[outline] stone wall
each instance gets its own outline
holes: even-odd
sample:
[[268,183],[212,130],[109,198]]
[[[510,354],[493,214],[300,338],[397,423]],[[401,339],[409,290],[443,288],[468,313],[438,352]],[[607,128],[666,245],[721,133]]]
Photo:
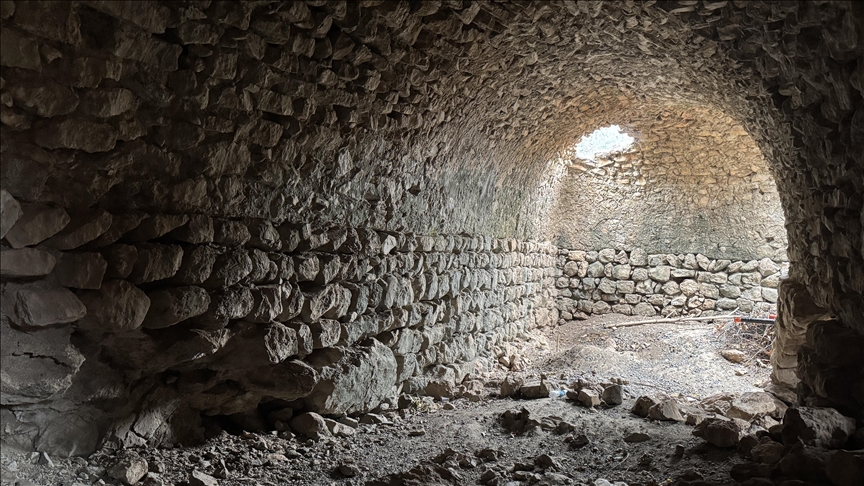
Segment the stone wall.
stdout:
[[596,251],[559,249],[558,264],[560,275],[555,282],[559,292],[557,304],[563,320],[570,320],[575,313],[600,314],[611,312],[628,315],[674,317],[722,314],[737,311],[756,314],[777,312],[778,285],[788,272],[788,263],[778,263],[767,258],[747,261],[715,260],[700,254],[649,254],[640,248],[629,251],[608,249]]
[[[364,249],[364,236],[398,242],[372,271],[369,292],[403,288],[402,237],[411,234],[542,240],[594,231],[558,231],[550,214],[565,196],[557,182],[567,174],[552,161],[584,133],[619,120],[625,100],[644,137],[654,125],[636,116],[666,106],[683,122],[692,106],[729,119],[752,139],[774,176],[786,219],[792,275],[819,306],[860,335],[864,330],[864,248],[862,244],[862,66],[860,3],[679,2],[351,1],[332,0],[231,2],[218,0],[41,2],[3,0],[0,4],[0,183],[2,187],[3,275],[3,377],[12,387],[51,382],[11,394],[31,403],[2,404],[4,437],[67,453],[87,451],[101,436],[168,442],[201,415],[187,397],[236,397],[235,383],[252,383],[262,391],[277,382],[298,387],[285,398],[309,392],[319,383],[342,375],[371,384],[367,356],[385,356],[415,333],[382,331],[377,339],[275,363],[312,331],[313,300],[333,312],[328,299],[344,298],[358,283],[345,276],[353,264],[319,238],[337,241],[353,227]],[[741,191],[770,200],[766,173],[707,154],[644,167],[647,185],[661,190],[688,170],[689,160],[742,183]],[[475,314],[525,317],[525,326],[556,317],[548,281],[537,298],[523,297],[514,310],[496,297],[471,299]],[[192,322],[216,322],[251,306],[242,322],[268,319],[285,296],[311,302],[306,317],[217,329],[190,328]],[[320,274],[339,270],[339,278],[277,284],[273,276],[312,270],[316,251]],[[806,390],[831,396],[816,370],[829,366],[823,358],[807,360]],[[546,245],[529,267],[551,278],[558,250]],[[460,349],[482,332],[454,334],[455,321],[447,321],[447,350]],[[319,319],[318,334],[342,336],[342,317]],[[124,412],[152,411],[125,421],[106,420],[104,410]],[[468,302],[446,297],[429,301],[445,318],[456,317],[439,308]],[[219,412],[255,407],[256,391],[248,402],[228,400]],[[469,266],[446,245],[449,273]],[[109,334],[99,329],[141,321],[142,327]],[[284,227],[299,232],[297,247],[282,243]],[[197,236],[213,220],[213,246]],[[196,283],[210,260],[222,270]],[[142,326],[155,301],[162,318]],[[91,309],[108,309],[120,317],[105,320]],[[226,360],[223,368],[207,368],[218,354]],[[700,202],[702,194],[693,187],[686,202]],[[709,210],[721,194],[708,187]],[[232,377],[213,389],[205,386],[223,375]],[[27,373],[38,368],[47,373],[31,380]],[[748,241],[770,244],[767,233]],[[673,241],[675,225],[659,239]],[[263,361],[231,363],[249,355]],[[204,313],[178,321],[194,308]],[[691,171],[690,186],[704,182]],[[247,271],[240,282],[219,287]],[[271,225],[283,246],[276,250]]]
[[[262,219],[231,220],[194,214],[109,213],[101,209],[74,213],[37,204],[18,205],[4,190],[5,247],[2,260],[3,364],[3,406],[9,422],[4,434],[23,445],[63,454],[90,452],[106,432],[123,443],[156,445],[195,435],[195,415],[231,415],[255,410],[261,402],[277,399],[324,414],[341,415],[371,410],[399,393],[405,383],[419,394],[431,385],[455,387],[470,370],[486,367],[496,348],[532,328],[558,321],[552,297],[556,248],[546,244],[460,235],[419,235],[346,227],[313,231],[309,225],[278,224]],[[170,421],[180,410],[189,422],[177,431]]]
[[549,218],[549,237],[560,246],[579,248],[633,247],[656,253],[678,252],[685,249],[718,259],[745,260],[767,258],[786,260],[787,241],[782,207],[773,177],[758,147],[741,125],[716,109],[670,100],[655,100],[651,103],[638,102],[630,96],[619,95],[608,109],[617,114],[611,119],[635,139],[633,146],[624,152],[587,160],[579,159],[572,147],[560,155],[559,163],[564,164],[566,173],[557,184],[557,197]]

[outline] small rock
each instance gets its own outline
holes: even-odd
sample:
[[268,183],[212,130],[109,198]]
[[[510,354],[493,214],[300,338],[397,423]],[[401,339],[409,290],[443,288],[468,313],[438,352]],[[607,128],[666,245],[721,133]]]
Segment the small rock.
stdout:
[[393,423],[382,415],[373,413],[369,413],[362,416],[359,421],[360,423],[365,424],[375,425],[382,424],[388,424]]
[[547,454],[542,454],[534,458],[534,464],[543,469],[547,469],[552,468],[552,469],[561,470],[561,464],[556,460]]
[[623,438],[624,442],[629,443],[639,443],[644,442],[650,440],[651,437],[647,434],[639,432],[634,432],[629,434]]
[[148,464],[146,460],[136,455],[129,455],[121,460],[107,471],[110,476],[114,478],[122,481],[128,485],[133,485],[143,478],[148,471]]
[[47,452],[42,452],[38,460],[38,464],[44,466],[50,467],[54,467],[54,463],[52,459],[50,457]]
[[722,448],[735,446],[740,441],[741,430],[737,424],[731,421],[717,418],[708,418],[695,427],[692,433],[695,436],[702,438],[711,444]]
[[548,398],[552,391],[552,387],[546,380],[540,380],[539,382],[535,382],[522,385],[519,391],[522,397],[529,399],[533,399]]
[[579,449],[589,444],[590,441],[585,434],[577,434],[579,435],[572,436],[572,435],[565,438],[565,443],[568,443],[571,449]]
[[307,412],[292,418],[290,425],[295,432],[311,439],[315,440],[331,435],[323,417],[317,413],[311,412]]
[[601,402],[600,396],[598,392],[592,389],[588,388],[582,388],[578,393],[577,398],[580,403],[587,407],[594,407],[599,406]]
[[623,403],[622,389],[621,385],[614,384],[605,388],[601,396],[602,401],[609,406],[615,406],[619,405]]
[[522,378],[515,376],[511,375],[507,375],[504,380],[501,384],[501,397],[511,397],[517,393],[522,386]]
[[193,470],[190,475],[188,480],[189,486],[218,486],[218,480],[215,478],[205,473],[201,472],[197,470]]
[[407,434],[412,437],[424,436],[426,433],[425,429],[413,429],[415,430],[410,430]]
[[354,464],[342,464],[337,467],[338,473],[345,477],[354,477],[359,475],[360,471]]
[[648,417],[655,420],[685,422],[685,418],[681,415],[679,407],[676,401],[672,399],[665,399],[653,406],[649,410]]
[[730,408],[725,415],[730,418],[739,418],[750,422],[756,418],[772,413],[776,410],[775,400],[770,394],[763,392],[746,392],[733,400]]
[[746,355],[742,351],[734,349],[721,350],[721,356],[733,363],[742,363],[746,359]]
[[658,404],[660,400],[652,396],[640,396],[636,401],[631,411],[634,414],[641,417],[647,417],[651,408]]
[[356,429],[354,428],[331,419],[324,419],[329,431],[333,436],[340,437],[347,437],[355,435]]

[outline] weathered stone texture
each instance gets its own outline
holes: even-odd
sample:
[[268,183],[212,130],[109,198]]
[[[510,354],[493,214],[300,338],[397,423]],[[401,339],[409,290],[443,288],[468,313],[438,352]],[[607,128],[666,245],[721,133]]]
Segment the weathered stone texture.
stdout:
[[[804,3],[720,2],[669,11],[671,3],[422,2],[394,10],[382,2],[341,3],[344,14],[330,15],[327,2],[5,2],[0,25],[2,156],[0,160],[0,232],[6,248],[53,251],[103,255],[106,275],[62,284],[101,288],[71,291],[39,276],[50,266],[46,257],[28,277],[3,265],[4,322],[25,333],[75,329],[94,351],[93,363],[107,358],[129,384],[165,371],[178,375],[176,388],[134,389],[123,407],[99,412],[116,426],[107,434],[129,447],[199,437],[196,416],[248,412],[268,396],[339,413],[368,410],[399,388],[432,394],[454,389],[470,369],[498,358],[501,344],[572,311],[677,314],[789,306],[776,266],[786,260],[777,198],[785,214],[791,276],[841,328],[864,333],[864,244],[862,240],[862,97],[860,11],[854,2]],[[846,369],[854,394],[837,388],[825,351],[842,332],[813,333],[797,363],[776,368],[801,371],[805,396],[860,410],[859,377]],[[603,166],[558,163],[581,134],[615,122],[639,137],[641,153],[612,158]],[[81,450],[53,421],[33,428],[51,451]],[[51,401],[77,367],[64,364],[50,385],[27,395]],[[102,429],[79,417],[68,428],[95,445]],[[246,364],[229,349],[254,349],[267,359]],[[800,344],[802,329],[791,332],[783,360]],[[553,240],[562,247],[581,247],[559,256],[557,246],[533,240]],[[635,209],[646,209],[651,218],[635,222]],[[158,299],[146,331],[141,330],[150,307]]]

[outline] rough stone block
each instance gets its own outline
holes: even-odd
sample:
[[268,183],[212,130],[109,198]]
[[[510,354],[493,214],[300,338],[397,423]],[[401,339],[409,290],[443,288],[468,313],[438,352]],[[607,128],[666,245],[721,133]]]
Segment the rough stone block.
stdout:
[[100,208],[73,213],[70,223],[65,226],[59,233],[44,242],[45,245],[59,250],[70,250],[75,249],[98,238],[110,228],[114,217],[110,213]]
[[71,386],[73,378],[85,360],[84,356],[69,342],[72,331],[70,326],[48,328],[32,331],[24,331],[13,328],[4,320],[0,325],[0,333],[3,337],[0,341],[0,361],[3,371],[0,375],[0,404],[5,406],[41,402],[66,390]]
[[5,238],[12,248],[21,248],[38,244],[61,231],[70,222],[70,217],[63,208],[52,208],[48,206],[39,204],[24,205],[21,216],[8,231]]
[[156,281],[172,277],[176,274],[182,262],[183,252],[182,246],[174,245],[168,245],[149,243],[137,244],[138,257],[128,278],[130,282],[138,284]]
[[128,282],[121,280],[113,280],[103,283],[101,290],[81,292],[81,299],[87,311],[87,315],[81,319],[78,324],[81,328],[112,332],[129,331],[139,328],[147,315],[150,305],[150,299],[144,292]]
[[8,283],[2,285],[2,314],[8,318],[14,325],[29,327],[40,327],[73,322],[85,316],[86,308],[75,294],[64,288],[53,287],[45,284],[20,284]]
[[150,305],[146,316],[141,325],[142,327],[150,329],[159,329],[166,328],[190,318],[197,316],[206,312],[210,305],[211,299],[206,290],[200,287],[190,286],[174,287],[149,292],[147,296],[150,300]]
[[107,262],[101,254],[97,253],[69,252],[59,254],[56,266],[50,276],[51,280],[62,286],[79,289],[99,289],[107,269]]
[[48,275],[53,269],[56,263],[55,257],[51,254],[45,251],[34,248],[23,248],[19,249],[7,250],[0,252],[0,275],[11,278],[30,277]]

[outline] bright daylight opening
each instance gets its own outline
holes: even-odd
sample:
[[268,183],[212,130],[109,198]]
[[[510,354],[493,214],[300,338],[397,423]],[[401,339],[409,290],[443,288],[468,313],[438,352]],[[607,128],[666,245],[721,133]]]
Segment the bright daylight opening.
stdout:
[[576,157],[587,160],[595,160],[599,156],[627,150],[632,146],[635,140],[633,137],[622,131],[619,125],[611,125],[596,130],[587,136],[583,136],[582,140],[576,145]]

